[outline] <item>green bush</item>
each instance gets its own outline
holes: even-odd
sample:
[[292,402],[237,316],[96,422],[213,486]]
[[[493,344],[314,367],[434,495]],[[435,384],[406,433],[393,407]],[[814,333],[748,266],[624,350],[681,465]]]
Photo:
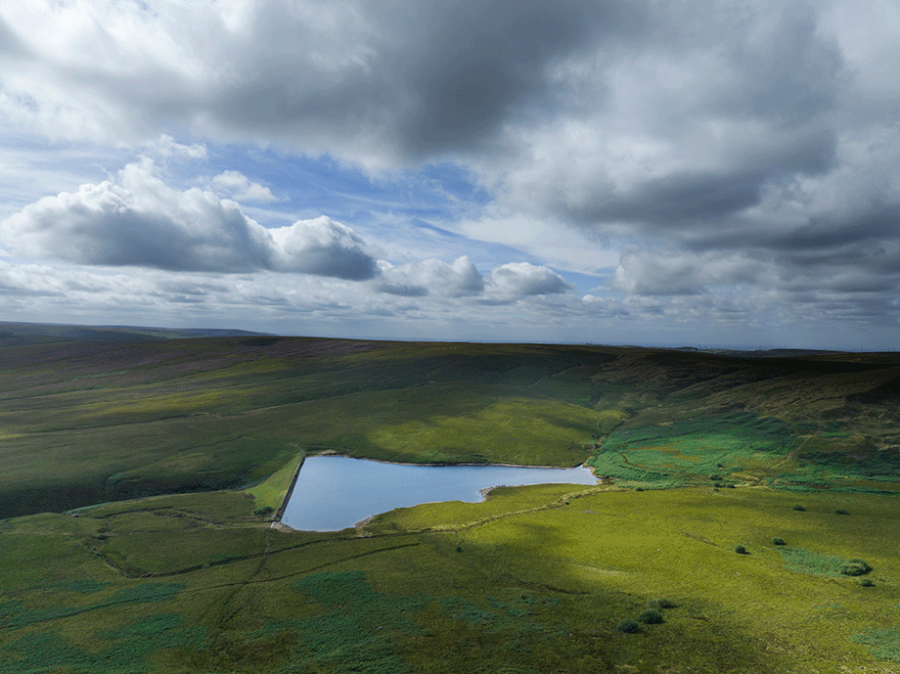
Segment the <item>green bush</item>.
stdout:
[[773,545],[778,546],[782,546],[786,545],[785,541],[782,538],[778,537],[774,537],[772,540]]
[[835,514],[842,515],[849,515],[849,513],[847,510],[843,509],[837,509],[836,511],[835,509]]
[[859,559],[851,559],[845,564],[841,566],[840,571],[841,575],[854,576],[859,576],[867,574],[871,571],[870,565],[863,560]]
[[616,628],[618,632],[627,633],[629,634],[638,633],[641,631],[639,624],[635,621],[631,619],[625,619],[620,622]]
[[664,598],[654,599],[648,600],[647,605],[646,603],[647,608],[660,609],[668,609],[675,608],[674,604],[668,600]]
[[858,582],[860,586],[865,587],[873,587],[874,585],[873,581],[867,578],[860,578]]
[[743,545],[737,545],[734,550],[737,554],[739,554],[744,555],[749,554],[745,546]]
[[648,608],[641,613],[638,618],[638,621],[645,624],[659,624],[664,622],[662,614],[659,610],[652,608]]
[[796,511],[804,511],[806,510],[805,507],[799,504],[793,506],[793,510]]
[[270,516],[274,512],[274,508],[270,506],[266,506],[264,507],[258,508],[254,511],[254,515],[261,516]]

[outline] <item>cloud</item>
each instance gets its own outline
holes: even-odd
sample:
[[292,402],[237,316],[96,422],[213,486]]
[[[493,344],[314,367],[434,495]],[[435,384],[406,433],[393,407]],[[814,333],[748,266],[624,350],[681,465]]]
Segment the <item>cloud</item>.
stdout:
[[367,250],[366,242],[351,229],[324,216],[311,220],[299,221],[289,226],[267,230],[275,244],[272,255],[271,269],[279,271],[301,272],[309,274],[359,281],[373,278],[377,272],[376,261]]
[[242,202],[248,201],[252,202],[263,203],[278,201],[268,188],[251,181],[239,171],[227,170],[211,179],[214,186],[226,192],[232,199]]
[[635,251],[623,255],[611,281],[611,285],[632,295],[662,296],[694,295],[705,291],[710,286],[732,286],[757,283],[764,272],[764,265],[741,254],[732,254],[724,258],[718,253],[695,254],[685,251],[668,251]]
[[207,157],[207,149],[203,144],[195,143],[190,145],[179,143],[172,137],[166,134],[163,134],[149,142],[143,144],[142,148],[145,154],[163,159],[167,159],[172,158],[190,160],[205,160]]
[[488,286],[488,295],[491,300],[508,301],[533,296],[562,294],[573,289],[561,276],[545,266],[539,266],[524,262],[506,264],[491,270]]
[[459,297],[481,293],[485,288],[484,279],[470,259],[463,255],[450,264],[437,259],[428,259],[418,262],[395,266],[382,262],[381,273],[378,288],[381,292],[410,297],[419,297],[433,294],[450,297]]
[[3,104],[11,114],[22,113],[21,94],[27,94],[30,113],[17,118],[45,132],[54,123],[61,134],[108,140],[111,135],[142,137],[165,120],[176,120],[205,135],[241,140],[277,138],[309,152],[335,152],[362,162],[420,161],[430,156],[490,146],[511,116],[522,116],[554,95],[546,72],[555,61],[641,30],[644,20],[636,2],[561,0],[551,8],[538,0],[492,0],[475,4],[468,0],[453,0],[424,7],[391,0],[345,2],[325,8],[313,1],[185,5],[166,1],[149,6],[102,1],[90,6],[59,6],[48,1],[3,10],[34,56],[1,79],[11,95]]
[[[125,3],[109,0],[74,4],[39,0],[0,6],[0,124],[17,138],[54,139],[64,149],[79,140],[141,149],[161,161],[222,156],[237,143],[301,160],[320,181],[288,207],[308,215],[335,211],[307,201],[344,189],[347,206],[340,219],[394,224],[394,233],[377,235],[395,265],[376,262],[365,241],[333,220],[303,220],[284,230],[269,230],[250,219],[236,202],[272,203],[276,195],[290,201],[289,177],[265,187],[250,172],[251,162],[234,162],[201,189],[180,191],[132,168],[105,182],[92,176],[79,191],[62,185],[7,202],[3,243],[24,253],[94,264],[151,266],[174,270],[305,272],[363,281],[386,314],[421,311],[426,303],[529,302],[577,310],[565,281],[552,269],[607,275],[581,307],[658,316],[773,314],[859,316],[879,311],[894,324],[900,287],[900,137],[897,133],[900,7],[887,2],[753,0],[736,9],[732,0],[663,3],[646,0],[567,0],[549,5],[532,0],[449,0],[424,7],[407,0],[353,0],[325,5],[309,0]],[[448,250],[413,223],[415,217],[468,237]],[[433,182],[462,200],[451,208],[430,204]],[[399,186],[389,198],[365,200],[392,181]],[[510,259],[529,259],[530,268],[501,264]],[[464,253],[492,272],[481,275]],[[35,203],[35,195],[68,191]]]
[[77,192],[43,198],[0,223],[0,240],[16,254],[57,259],[86,265],[143,266],[176,271],[197,271],[234,273],[267,270],[304,273],[353,280],[366,280],[376,274],[375,260],[367,251],[365,242],[349,228],[324,216],[269,230],[244,215],[237,203],[195,188],[182,191],[171,188],[154,174],[155,167],[148,159],[122,168],[115,180],[81,186]]

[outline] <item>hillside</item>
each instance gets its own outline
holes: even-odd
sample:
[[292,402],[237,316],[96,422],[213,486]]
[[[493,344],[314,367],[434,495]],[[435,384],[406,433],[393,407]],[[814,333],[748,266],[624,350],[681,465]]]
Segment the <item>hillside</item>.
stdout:
[[70,340],[0,346],[0,515],[11,516],[146,495],[241,486],[268,475],[301,449],[416,463],[496,462],[529,465],[576,465],[588,459],[600,474],[629,482],[698,481],[718,472],[725,479],[787,487],[821,486],[893,491],[900,476],[900,358],[895,354],[827,354],[792,357],[748,357],[677,350],[575,346],[379,342],[252,336],[116,342]]
[[[696,672],[895,672],[900,666],[900,566],[896,561],[897,493],[900,483],[900,358],[895,354],[790,353],[786,355],[588,346],[413,343],[250,336],[104,340],[18,335],[0,344],[0,673],[375,673],[539,672],[684,674]],[[435,503],[392,511],[340,532],[294,532],[272,527],[271,519],[302,455],[331,453],[413,463],[499,463],[570,466],[587,461],[604,480],[598,485],[553,485],[495,489],[484,503]]]

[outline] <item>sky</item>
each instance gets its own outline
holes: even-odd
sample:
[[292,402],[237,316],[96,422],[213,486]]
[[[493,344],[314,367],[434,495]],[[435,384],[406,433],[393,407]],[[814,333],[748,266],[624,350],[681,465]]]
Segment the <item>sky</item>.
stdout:
[[5,0],[0,6],[0,321],[239,329],[288,335],[369,338],[716,347],[895,350],[900,341],[900,8],[898,0],[554,0],[445,0],[429,3],[395,0]]

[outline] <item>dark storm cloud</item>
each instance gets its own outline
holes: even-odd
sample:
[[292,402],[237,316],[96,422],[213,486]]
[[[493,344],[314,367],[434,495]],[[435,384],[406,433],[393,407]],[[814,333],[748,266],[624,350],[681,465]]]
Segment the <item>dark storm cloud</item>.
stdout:
[[197,100],[212,124],[219,124],[233,132],[282,136],[307,147],[342,148],[352,155],[347,139],[363,144],[359,154],[374,150],[405,160],[422,161],[444,153],[455,154],[489,146],[509,120],[546,107],[553,98],[547,68],[584,49],[596,49],[606,41],[638,32],[643,24],[639,4],[609,1],[564,0],[551,4],[534,0],[451,1],[413,5],[391,2],[373,2],[359,5],[359,12],[340,17],[346,32],[311,35],[316,25],[299,23],[286,4],[271,2],[260,5],[249,20],[249,29],[233,36],[228,47],[236,67]]
[[492,2],[450,2],[433,4],[413,27],[409,40],[392,59],[401,77],[395,81],[407,95],[410,103],[401,111],[401,128],[409,130],[403,143],[414,156],[466,149],[496,135],[510,117],[526,114],[529,108],[540,108],[542,117],[553,104],[547,70],[552,64],[588,47],[595,49],[615,36],[639,31],[643,20],[639,13],[639,2],[628,5],[613,2],[568,0],[551,4],[537,0],[496,0]]
[[868,211],[847,214],[842,218],[823,216],[811,218],[808,223],[770,241],[771,247],[781,252],[800,251],[819,253],[827,250],[887,240],[900,240],[900,203],[872,203]]
[[819,130],[792,138],[789,144],[772,149],[771,153],[761,157],[755,151],[746,157],[736,156],[732,166],[715,170],[685,170],[640,182],[627,194],[602,195],[595,204],[586,204],[572,215],[587,223],[625,222],[668,230],[675,224],[689,226],[693,223],[710,224],[719,227],[725,218],[760,203],[762,189],[797,174],[819,175],[833,165],[836,146],[835,135]]

